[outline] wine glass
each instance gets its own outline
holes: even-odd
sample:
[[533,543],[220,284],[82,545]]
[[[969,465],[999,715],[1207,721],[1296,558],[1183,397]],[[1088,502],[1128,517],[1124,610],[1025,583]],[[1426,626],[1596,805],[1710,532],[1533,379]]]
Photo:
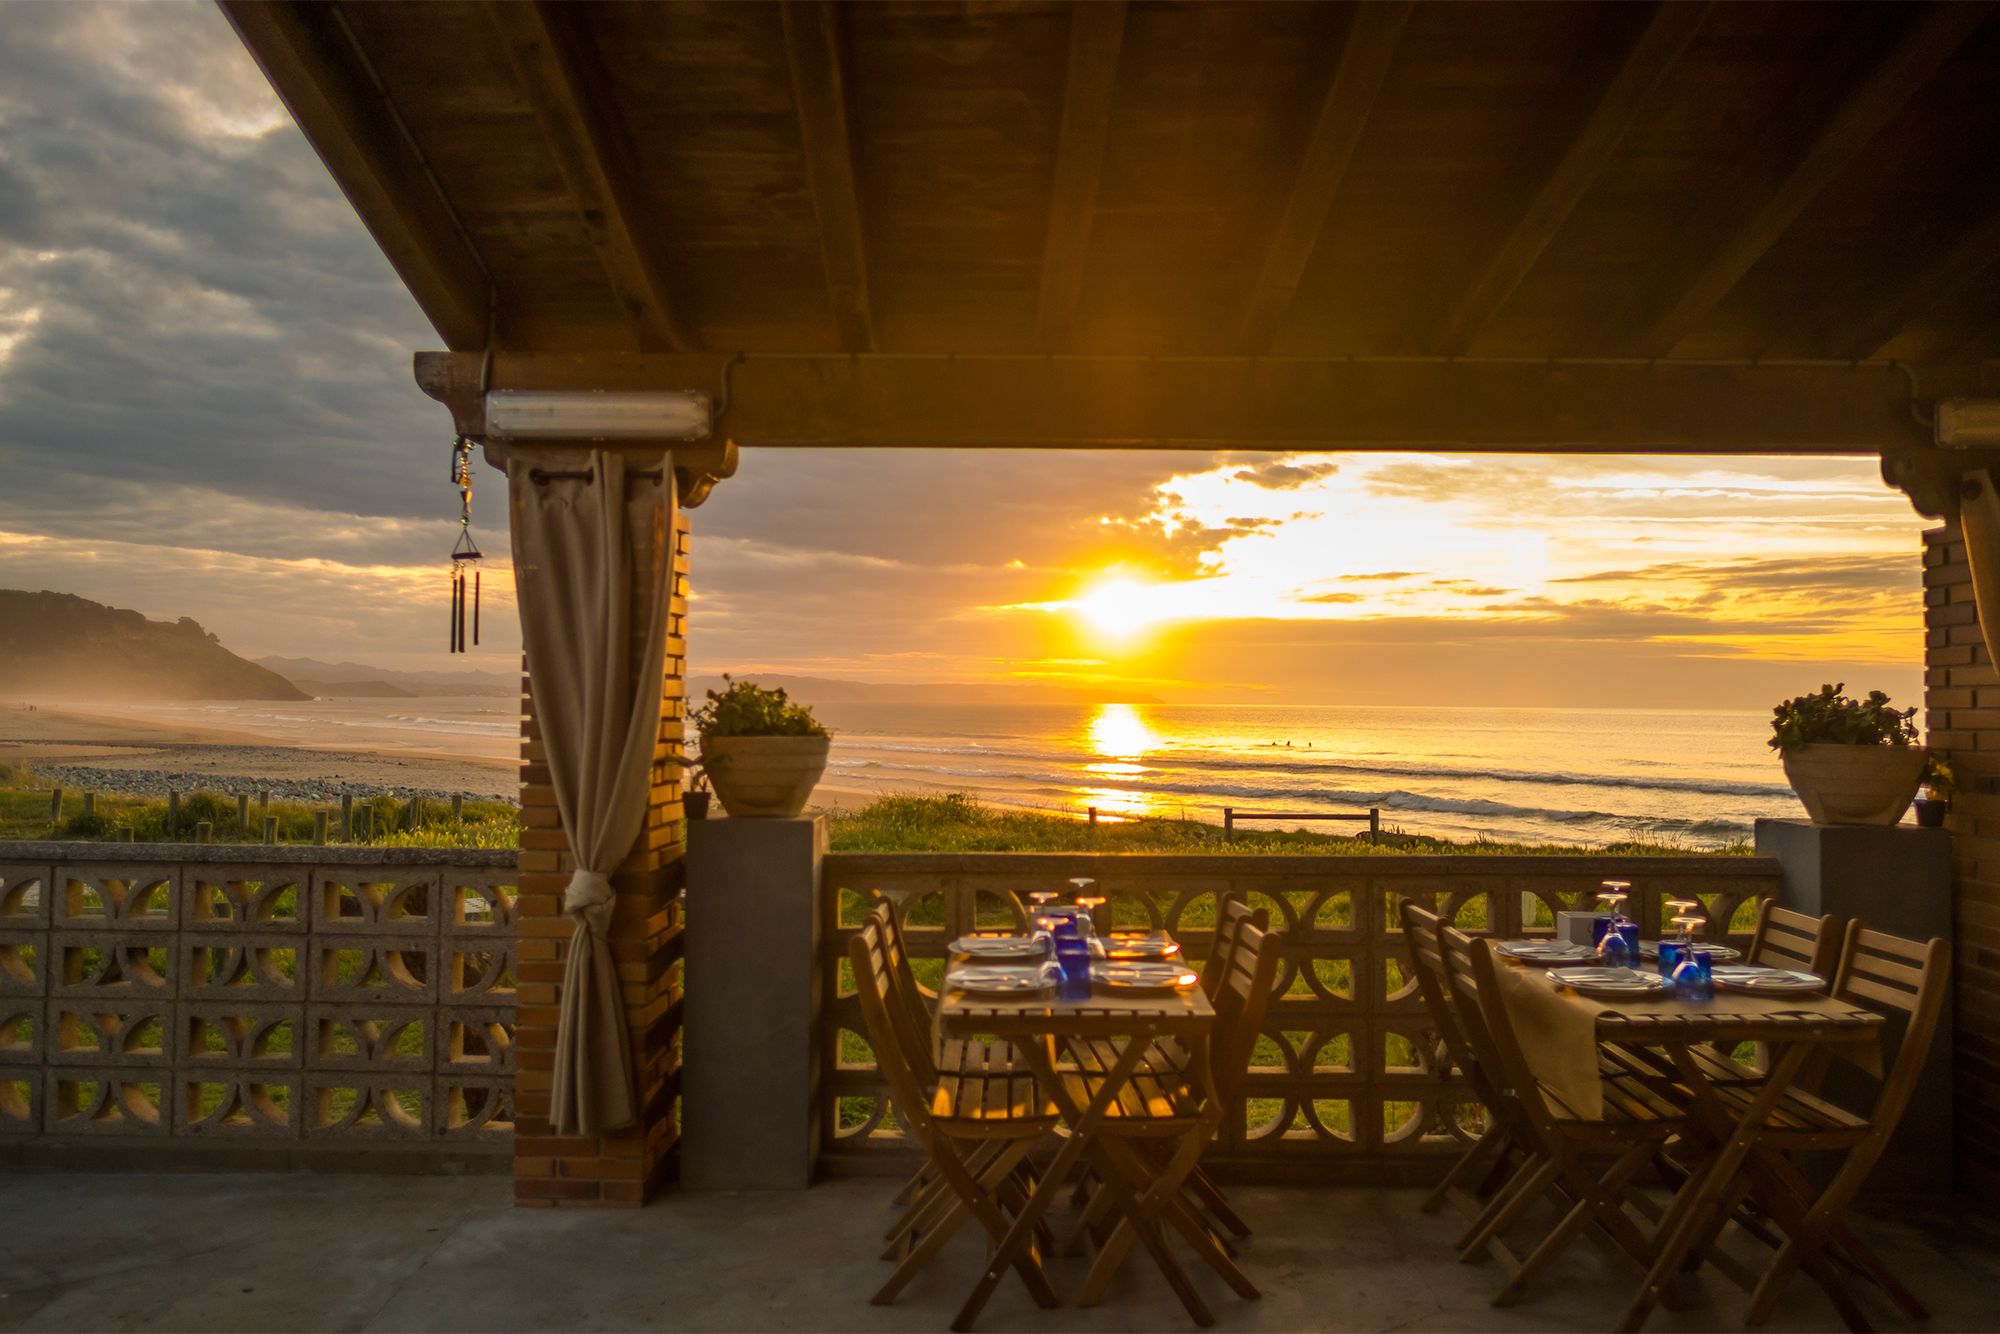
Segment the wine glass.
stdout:
[[1692,946],[1692,941],[1684,922],[1699,906],[1696,900],[1682,898],[1670,898],[1663,902],[1672,922],[1681,927],[1674,939],[1667,939],[1664,932],[1659,943],[1658,964],[1660,975],[1670,979],[1683,951]]
[[1676,925],[1681,926],[1686,943],[1679,951],[1679,958],[1671,977],[1676,995],[1682,999],[1692,1001],[1712,1001],[1714,994],[1710,952],[1699,948],[1696,938],[1702,925],[1702,918],[1691,913],[1675,918]]
[[[1095,914],[1098,908],[1105,904],[1108,900],[1106,896],[1093,890],[1089,892],[1079,892],[1076,899],[1077,905],[1084,910],[1079,922],[1079,930],[1084,937],[1091,938],[1096,935]],[[1093,886],[1095,882],[1085,882]]]
[[1622,905],[1628,896],[1629,886],[1626,882],[1606,881],[1598,897],[1605,907],[1609,919],[1605,930],[1598,942],[1598,956],[1600,965],[1608,968],[1631,968],[1636,966],[1637,957],[1631,938],[1624,929],[1626,922],[1622,912]]

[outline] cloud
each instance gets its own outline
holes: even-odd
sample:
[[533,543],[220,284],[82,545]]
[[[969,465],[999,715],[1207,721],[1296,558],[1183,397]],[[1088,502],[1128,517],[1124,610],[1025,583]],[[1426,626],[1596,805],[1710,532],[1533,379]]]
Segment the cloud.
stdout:
[[1258,487],[1270,490],[1292,490],[1338,473],[1340,464],[1329,461],[1302,463],[1287,459],[1278,459],[1238,469],[1231,475],[1234,480],[1247,482]]

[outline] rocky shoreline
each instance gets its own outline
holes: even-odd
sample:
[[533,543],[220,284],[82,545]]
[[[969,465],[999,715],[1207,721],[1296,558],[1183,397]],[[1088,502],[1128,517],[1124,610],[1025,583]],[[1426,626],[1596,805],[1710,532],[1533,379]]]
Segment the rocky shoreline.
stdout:
[[[336,773],[323,778],[278,778],[206,771],[133,769],[42,762],[34,764],[34,773],[43,783],[72,791],[164,798],[170,792],[268,793],[275,801],[314,803],[350,796],[358,799],[384,795],[405,799],[416,797],[443,801],[455,796],[514,804],[519,793],[512,785],[480,780],[453,789],[412,782],[403,784],[347,780]],[[376,759],[374,765],[398,763]]]

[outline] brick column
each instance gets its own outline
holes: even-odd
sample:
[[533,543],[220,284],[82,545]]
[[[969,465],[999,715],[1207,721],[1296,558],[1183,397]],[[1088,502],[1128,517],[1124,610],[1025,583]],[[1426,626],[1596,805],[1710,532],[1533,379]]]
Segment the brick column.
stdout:
[[1960,785],[1948,823],[1953,835],[1953,911],[1956,946],[1953,997],[1955,1015],[1954,1076],[1955,1148],[1959,1177],[1970,1189],[1991,1197],[2000,1191],[2000,683],[1978,627],[1962,536],[1956,526],[1928,531],[1924,537],[1927,745],[1947,756]]
[[554,1136],[549,1120],[557,1014],[573,923],[560,912],[560,899],[574,866],[560,821],[525,674],[522,683],[522,832],[516,916],[520,955],[517,983],[515,1197],[517,1205],[637,1207],[674,1173],[679,1132],[683,822],[681,748],[685,711],[685,632],[688,529],[685,510],[675,508],[672,593],[663,679],[661,728],[655,744],[647,825],[638,843],[612,878],[618,896],[610,935],[624,993],[637,1091],[643,1111],[639,1125],[599,1137]]

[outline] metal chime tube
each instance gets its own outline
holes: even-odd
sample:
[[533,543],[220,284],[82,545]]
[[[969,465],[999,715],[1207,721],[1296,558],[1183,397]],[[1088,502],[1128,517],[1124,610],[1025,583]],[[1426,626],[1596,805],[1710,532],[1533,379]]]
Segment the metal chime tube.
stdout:
[[474,569],[473,617],[472,642],[474,646],[478,646],[480,641],[480,611],[481,571]]

